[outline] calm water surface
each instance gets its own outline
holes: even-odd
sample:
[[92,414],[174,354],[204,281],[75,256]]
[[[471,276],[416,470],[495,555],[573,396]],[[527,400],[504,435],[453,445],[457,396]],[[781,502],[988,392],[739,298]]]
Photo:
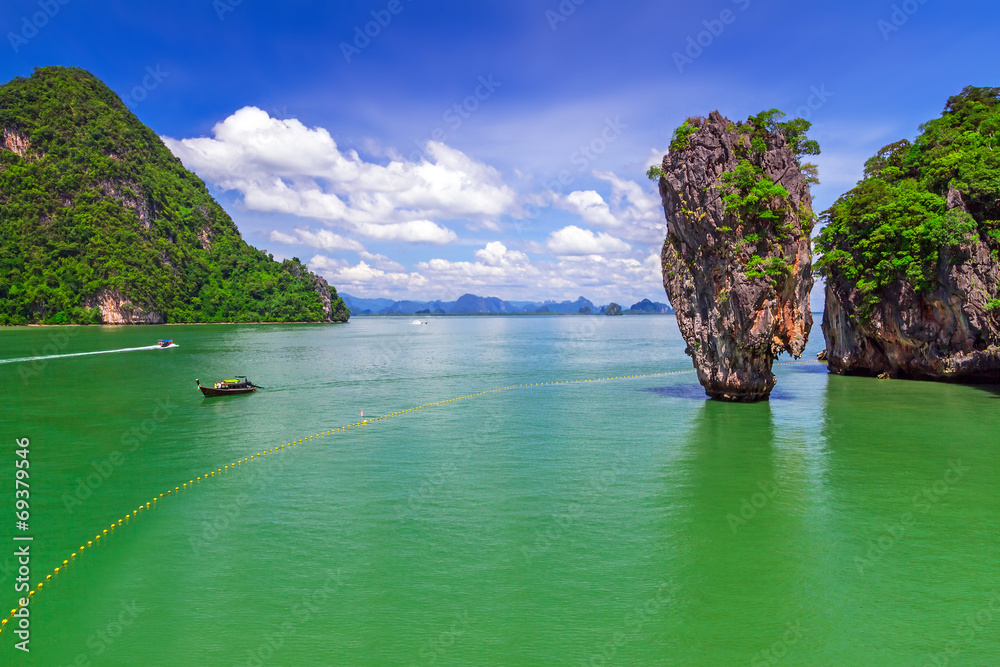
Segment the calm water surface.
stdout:
[[[518,389],[457,401],[342,432],[254,460],[162,500],[86,550],[33,597],[30,654],[16,651],[10,626],[0,637],[0,665],[1000,665],[1000,389],[833,377],[816,363],[775,367],[779,385],[769,404],[729,405],[707,402],[693,374]],[[508,385],[691,369],[672,317],[431,318],[425,326],[404,318],[359,318],[344,326],[200,326],[0,329],[0,360],[140,347],[169,336],[180,347],[0,364],[0,605],[15,606],[14,440],[30,437],[32,580],[35,584],[108,525],[167,489],[266,449],[373,416]],[[249,396],[205,400],[194,384],[245,373],[268,389]],[[807,359],[822,347],[818,326]]]

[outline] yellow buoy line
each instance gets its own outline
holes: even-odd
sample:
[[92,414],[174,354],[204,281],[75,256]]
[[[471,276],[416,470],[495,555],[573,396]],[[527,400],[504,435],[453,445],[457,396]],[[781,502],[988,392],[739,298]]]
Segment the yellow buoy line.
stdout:
[[[18,600],[18,607],[12,609],[7,619],[0,620],[0,634],[22,606],[20,600],[24,599],[30,602],[34,595],[48,582],[74,562],[83,552],[114,532],[116,528],[126,525],[142,511],[152,508],[159,501],[188,489],[196,484],[267,455],[343,431],[430,408],[515,389],[534,387],[579,384],[657,377],[695,373],[693,370],[619,376],[591,379],[528,383],[512,385],[427,404],[399,411],[336,428],[290,442],[249,456],[191,479],[187,482],[154,496],[149,500],[96,534],[93,539],[82,545],[58,566],[22,598]],[[783,365],[814,362],[793,361],[780,363],[774,365]]]

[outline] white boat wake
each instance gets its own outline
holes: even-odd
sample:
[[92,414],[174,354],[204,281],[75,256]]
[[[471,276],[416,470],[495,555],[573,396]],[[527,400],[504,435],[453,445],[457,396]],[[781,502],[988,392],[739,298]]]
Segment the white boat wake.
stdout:
[[0,359],[0,364],[20,363],[62,358],[118,353],[148,350],[168,349],[178,347],[178,344],[173,343],[165,348],[158,345],[154,345],[139,347],[87,352],[48,355],[16,358],[10,359]]

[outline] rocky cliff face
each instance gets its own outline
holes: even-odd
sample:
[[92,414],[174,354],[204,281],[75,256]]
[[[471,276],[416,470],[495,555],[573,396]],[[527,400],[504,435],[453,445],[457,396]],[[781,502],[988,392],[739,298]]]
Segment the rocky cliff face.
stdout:
[[326,279],[310,272],[300,264],[287,262],[290,272],[299,277],[308,280],[319,298],[327,322],[347,322],[350,313],[342,298],[338,296],[335,288],[331,287]]
[[96,294],[85,299],[86,308],[98,308],[101,313],[103,323],[116,325],[125,324],[161,324],[165,322],[162,315],[154,310],[150,304],[141,305],[133,304],[128,297],[117,290],[105,289]]
[[31,148],[31,143],[27,136],[13,128],[0,128],[0,148],[6,149],[11,151],[23,158],[30,159],[34,157]]
[[700,380],[710,398],[746,402],[767,399],[776,382],[771,370],[774,357],[783,352],[801,356],[812,324],[809,296],[812,285],[810,232],[813,220],[811,196],[795,155],[782,133],[762,130],[746,123],[733,123],[716,111],[706,119],[689,119],[687,136],[680,135],[663,161],[660,190],[669,230],[661,254],[664,285]]
[[906,139],[885,146],[865,164],[865,177],[824,212],[825,225],[816,243],[822,254],[816,266],[826,278],[826,308],[823,320],[830,369],[836,373],[960,381],[1000,381],[1000,180],[1000,88],[969,87],[949,98],[941,116],[920,125],[921,133],[914,142]]
[[[827,278],[826,303],[822,326],[826,341],[830,371],[840,374],[859,374],[963,381],[967,380],[992,381],[1000,379],[1000,319],[995,306],[990,308],[990,295],[995,293],[1000,282],[1000,266],[988,243],[976,235],[966,243],[942,251],[937,267],[936,290],[918,293],[910,282],[900,280],[891,285],[869,315],[863,315],[863,295],[854,283],[835,273]],[[961,194],[953,186],[947,195],[948,209],[969,212]]]

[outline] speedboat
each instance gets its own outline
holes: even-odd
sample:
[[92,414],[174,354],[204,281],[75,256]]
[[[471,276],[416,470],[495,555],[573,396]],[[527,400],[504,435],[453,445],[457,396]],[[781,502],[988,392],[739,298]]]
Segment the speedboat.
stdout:
[[171,346],[174,342],[171,340],[164,340],[160,339],[162,340],[158,340],[158,346],[162,348],[166,348]]

